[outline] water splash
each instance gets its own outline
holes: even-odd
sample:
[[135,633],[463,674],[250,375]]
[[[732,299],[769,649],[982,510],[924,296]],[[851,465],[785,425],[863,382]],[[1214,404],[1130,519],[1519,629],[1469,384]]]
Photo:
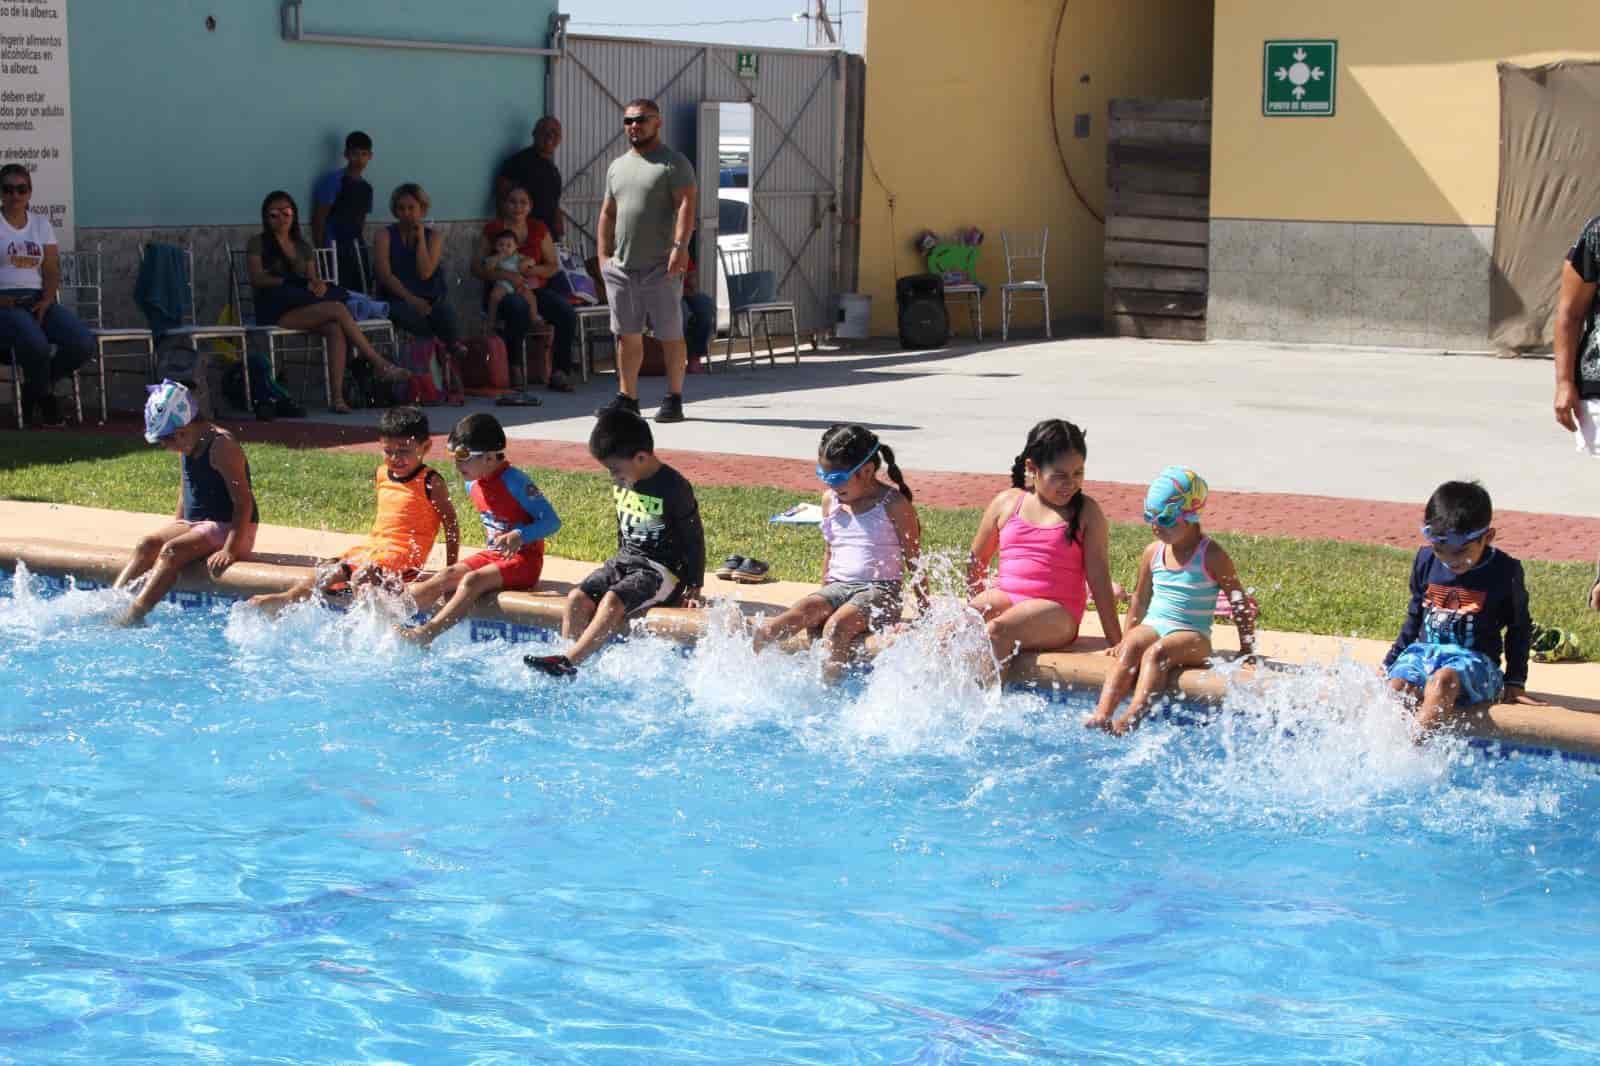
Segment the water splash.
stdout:
[[103,620],[126,609],[130,599],[126,592],[107,588],[80,588],[70,576],[65,591],[58,595],[44,595],[44,581],[31,573],[24,562],[19,560],[12,578],[10,597],[0,598],[0,630],[9,640],[23,642],[43,639],[62,632],[77,629],[82,623]]

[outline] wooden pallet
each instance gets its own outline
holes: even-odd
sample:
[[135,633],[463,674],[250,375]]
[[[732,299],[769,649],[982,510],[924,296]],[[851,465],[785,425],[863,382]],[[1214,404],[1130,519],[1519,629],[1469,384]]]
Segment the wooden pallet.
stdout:
[[1105,325],[1109,335],[1189,340],[1204,340],[1208,270],[1211,109],[1210,100],[1110,100],[1107,157],[1108,190],[1105,229]]

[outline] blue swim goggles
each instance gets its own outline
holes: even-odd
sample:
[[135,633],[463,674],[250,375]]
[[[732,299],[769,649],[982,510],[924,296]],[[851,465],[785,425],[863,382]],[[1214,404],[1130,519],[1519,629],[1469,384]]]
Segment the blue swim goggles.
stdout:
[[816,476],[831,489],[837,489],[843,487],[855,473],[875,458],[879,450],[879,445],[875,444],[863,460],[847,471],[828,471],[819,463],[816,467]]
[[1158,510],[1153,510],[1147,507],[1143,510],[1143,517],[1146,524],[1169,528],[1176,526],[1183,517],[1183,500],[1179,498],[1171,498]]
[[1463,533],[1450,533],[1441,535],[1434,532],[1428,524],[1424,523],[1421,528],[1421,536],[1432,545],[1441,545],[1453,548],[1461,548],[1487,534],[1491,527],[1487,526],[1471,531]]

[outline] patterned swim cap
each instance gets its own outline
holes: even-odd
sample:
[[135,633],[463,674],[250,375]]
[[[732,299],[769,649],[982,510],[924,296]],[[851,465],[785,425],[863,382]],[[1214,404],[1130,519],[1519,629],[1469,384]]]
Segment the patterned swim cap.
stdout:
[[194,420],[194,410],[189,390],[180,383],[164,379],[160,385],[147,386],[148,394],[144,412],[145,424],[145,439],[153,445]]
[[1199,523],[1199,513],[1205,505],[1209,491],[1206,481],[1192,469],[1179,466],[1168,466],[1159,473],[1148,490],[1144,506],[1145,522],[1169,528],[1176,525],[1180,519],[1192,523]]

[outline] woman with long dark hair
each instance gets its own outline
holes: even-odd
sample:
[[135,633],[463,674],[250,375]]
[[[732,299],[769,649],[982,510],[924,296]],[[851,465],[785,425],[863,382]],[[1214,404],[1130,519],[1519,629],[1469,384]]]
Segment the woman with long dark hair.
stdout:
[[353,346],[385,381],[406,381],[410,376],[378,353],[345,305],[346,291],[319,278],[312,246],[300,235],[297,204],[287,192],[278,189],[268,194],[261,205],[262,233],[250,238],[247,248],[249,278],[254,294],[256,323],[321,334],[327,344],[329,381],[334,413],[350,412],[342,397],[347,348]]

